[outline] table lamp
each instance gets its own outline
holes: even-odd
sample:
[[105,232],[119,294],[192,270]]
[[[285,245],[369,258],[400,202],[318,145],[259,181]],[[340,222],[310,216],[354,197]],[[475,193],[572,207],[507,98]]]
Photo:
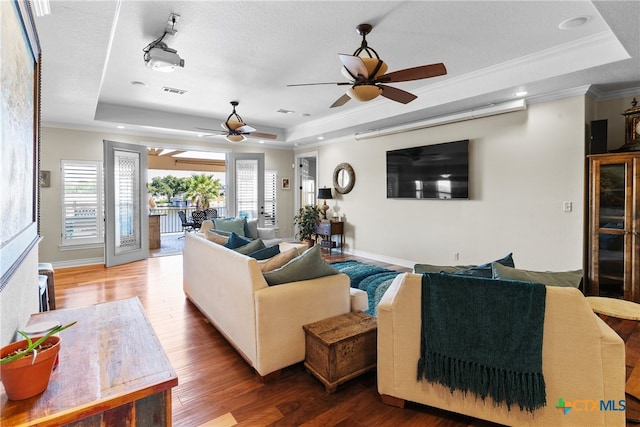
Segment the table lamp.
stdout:
[[324,204],[320,207],[320,211],[323,217],[323,219],[327,219],[327,214],[326,214],[329,207],[326,202],[327,199],[333,199],[332,195],[331,190],[332,189],[324,187],[326,188],[320,188],[318,191],[318,195],[317,197],[319,200],[322,199],[324,200]]

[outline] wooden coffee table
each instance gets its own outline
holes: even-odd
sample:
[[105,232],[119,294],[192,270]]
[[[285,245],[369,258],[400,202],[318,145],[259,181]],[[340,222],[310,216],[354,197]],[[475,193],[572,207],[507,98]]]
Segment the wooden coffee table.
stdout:
[[363,312],[351,312],[302,326],[305,332],[306,353],[304,366],[324,384],[328,393],[334,392],[339,384],[343,383],[376,367],[377,357],[377,325],[376,318]]
[[57,426],[61,425],[84,426],[124,425],[147,426],[170,426],[172,422],[171,413],[171,388],[178,384],[178,379],[154,331],[146,317],[138,297],[85,307],[50,311],[30,316],[30,324],[52,320],[65,324],[77,319],[77,324],[60,333],[61,341],[58,366],[53,372],[48,388],[44,393],[23,401],[9,401],[3,387],[0,387],[0,410],[2,414],[1,425],[22,426]]

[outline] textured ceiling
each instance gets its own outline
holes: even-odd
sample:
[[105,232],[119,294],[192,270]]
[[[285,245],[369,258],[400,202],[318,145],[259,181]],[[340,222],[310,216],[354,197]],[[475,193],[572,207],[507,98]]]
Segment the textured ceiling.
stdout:
[[[239,100],[238,114],[258,131],[278,134],[278,140],[266,143],[283,146],[315,142],[319,136],[332,138],[511,100],[516,90],[528,90],[528,103],[591,87],[600,97],[640,94],[640,2],[540,1],[421,1],[399,2],[373,1],[112,1],[51,1],[51,15],[35,18],[43,52],[43,89],[42,120],[44,125],[79,128],[113,128],[122,124],[129,132],[197,138],[197,127],[218,129],[231,111],[230,100]],[[371,23],[374,29],[366,38],[392,71],[437,62],[446,64],[448,75],[419,81],[393,84],[419,96],[406,106],[381,97],[365,104],[352,100],[340,108],[328,108],[349,87],[333,85],[290,87],[286,84],[345,81],[337,53],[352,54],[362,41],[354,28],[361,23]],[[167,35],[163,40],[185,60],[185,67],[166,74],[145,68],[142,49],[161,35],[171,13],[180,15],[176,35]],[[557,26],[564,20],[581,16],[590,18],[585,25],[564,31]],[[185,90],[184,96],[161,91],[163,87]],[[278,109],[292,110],[293,114],[279,114]],[[143,82],[146,86],[133,86],[133,81]]]

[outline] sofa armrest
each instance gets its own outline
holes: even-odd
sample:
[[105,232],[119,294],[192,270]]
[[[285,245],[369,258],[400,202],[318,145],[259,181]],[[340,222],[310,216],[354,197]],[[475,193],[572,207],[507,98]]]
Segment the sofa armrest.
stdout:
[[261,376],[301,361],[305,359],[305,338],[302,326],[319,320],[350,312],[349,277],[343,273],[315,279],[284,284],[255,291],[257,352],[258,356],[255,369]]

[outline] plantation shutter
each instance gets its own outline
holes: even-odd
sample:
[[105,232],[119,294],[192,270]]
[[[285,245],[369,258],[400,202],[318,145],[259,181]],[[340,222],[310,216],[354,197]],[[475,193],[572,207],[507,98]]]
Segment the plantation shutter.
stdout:
[[267,170],[265,173],[265,186],[264,209],[264,225],[268,227],[275,227],[277,224],[277,215],[276,217],[277,210],[276,206],[277,182],[277,171],[273,170]]
[[61,168],[62,184],[62,227],[61,246],[96,244],[102,244],[104,240],[104,223],[103,216],[104,210],[103,205],[104,201],[103,194],[103,169],[102,162],[90,161],[78,161],[62,160]]
[[257,187],[258,183],[257,177],[258,169],[256,160],[238,160],[236,163],[236,216],[246,218],[250,220],[258,217],[257,193],[258,191]]

